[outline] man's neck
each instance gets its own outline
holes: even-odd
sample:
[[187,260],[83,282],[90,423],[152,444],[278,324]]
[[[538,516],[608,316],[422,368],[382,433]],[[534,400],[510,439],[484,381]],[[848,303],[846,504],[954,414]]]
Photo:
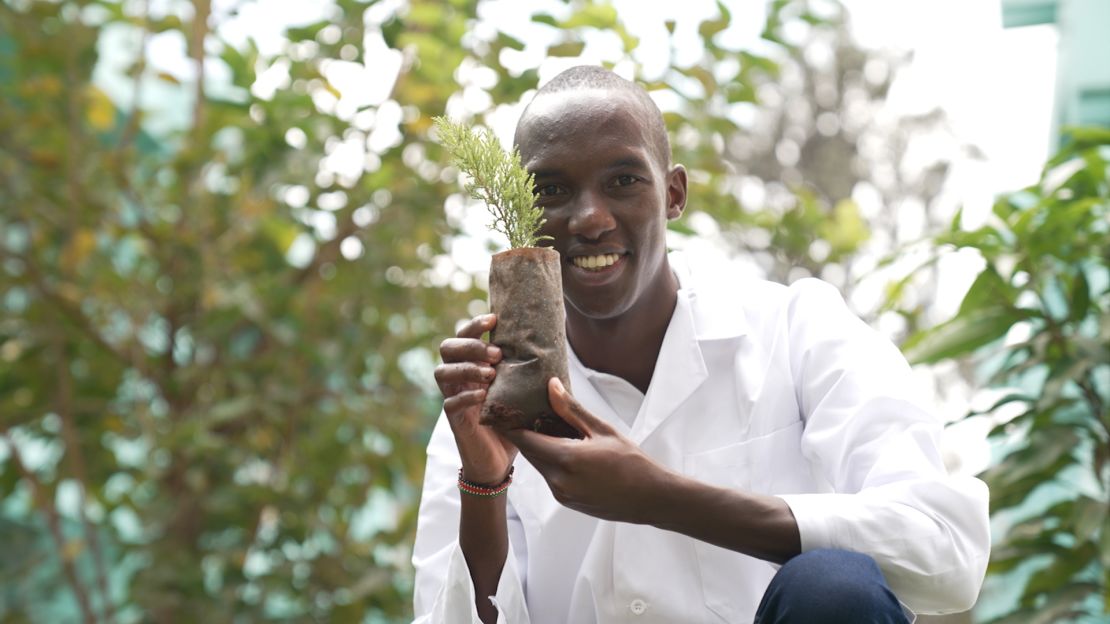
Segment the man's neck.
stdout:
[[580,361],[588,368],[621,377],[645,393],[650,384],[663,341],[677,303],[678,285],[668,267],[669,285],[663,296],[648,302],[643,302],[618,317],[606,319],[595,319],[584,317],[568,308],[567,336],[571,346]]

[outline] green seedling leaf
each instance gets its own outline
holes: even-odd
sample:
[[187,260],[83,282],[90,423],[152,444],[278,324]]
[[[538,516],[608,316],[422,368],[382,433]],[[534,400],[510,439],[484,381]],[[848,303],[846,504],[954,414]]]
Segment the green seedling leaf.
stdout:
[[551,240],[550,236],[537,236],[538,231],[544,223],[542,208],[535,205],[534,177],[522,167],[518,150],[506,152],[492,133],[480,133],[443,117],[437,117],[433,120],[440,140],[451,155],[454,164],[471,178],[464,187],[470,196],[486,203],[495,220],[490,228],[503,234],[509,239],[511,248],[535,247],[541,240]]

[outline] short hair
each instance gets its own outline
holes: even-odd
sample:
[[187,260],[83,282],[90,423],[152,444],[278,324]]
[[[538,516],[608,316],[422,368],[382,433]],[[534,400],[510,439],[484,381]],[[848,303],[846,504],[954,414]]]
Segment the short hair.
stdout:
[[629,94],[641,104],[648,116],[649,130],[659,162],[666,170],[671,164],[671,153],[668,135],[662,114],[655,102],[641,85],[626,79],[604,67],[588,65],[579,65],[564,70],[539,89],[533,99],[537,99],[544,95],[581,89],[613,90]]

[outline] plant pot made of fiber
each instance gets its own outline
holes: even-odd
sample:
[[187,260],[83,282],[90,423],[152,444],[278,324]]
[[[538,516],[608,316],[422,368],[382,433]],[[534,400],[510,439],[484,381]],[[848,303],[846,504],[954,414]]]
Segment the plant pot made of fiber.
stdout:
[[581,438],[581,434],[556,414],[549,403],[547,386],[551,377],[556,376],[570,389],[565,332],[565,313],[561,284],[560,254],[549,248],[523,247],[495,254],[491,261],[489,285],[491,311],[497,315],[497,323],[491,334],[491,342],[502,350],[502,359],[496,366],[496,376],[489,388],[479,422],[503,430],[525,428],[556,437]]

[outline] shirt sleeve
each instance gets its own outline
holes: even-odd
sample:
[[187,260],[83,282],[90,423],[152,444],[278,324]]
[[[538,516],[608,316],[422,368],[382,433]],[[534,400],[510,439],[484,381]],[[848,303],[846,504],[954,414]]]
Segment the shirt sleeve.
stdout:
[[913,389],[910,368],[897,348],[852,314],[834,288],[816,280],[801,280],[791,287],[793,295],[788,313],[791,366],[805,423],[801,451],[817,473],[831,484],[832,493],[783,495],[798,523],[803,551],[821,548],[839,548],[868,554],[876,560],[892,588],[905,605],[919,614],[967,611],[975,603],[986,570],[990,544],[987,486],[978,479],[948,475],[939,452],[940,422]]
[[[415,624],[481,624],[475,605],[475,594],[468,567],[458,542],[460,503],[456,480],[460,462],[452,435],[442,412],[428,446],[428,455],[412,560],[415,568],[414,606]],[[496,594],[489,597],[499,611],[498,623],[527,624],[529,620],[518,566],[523,559],[515,551],[510,538],[508,556],[502,572]],[[509,532],[511,537],[520,530],[518,517],[510,504],[508,512]]]

